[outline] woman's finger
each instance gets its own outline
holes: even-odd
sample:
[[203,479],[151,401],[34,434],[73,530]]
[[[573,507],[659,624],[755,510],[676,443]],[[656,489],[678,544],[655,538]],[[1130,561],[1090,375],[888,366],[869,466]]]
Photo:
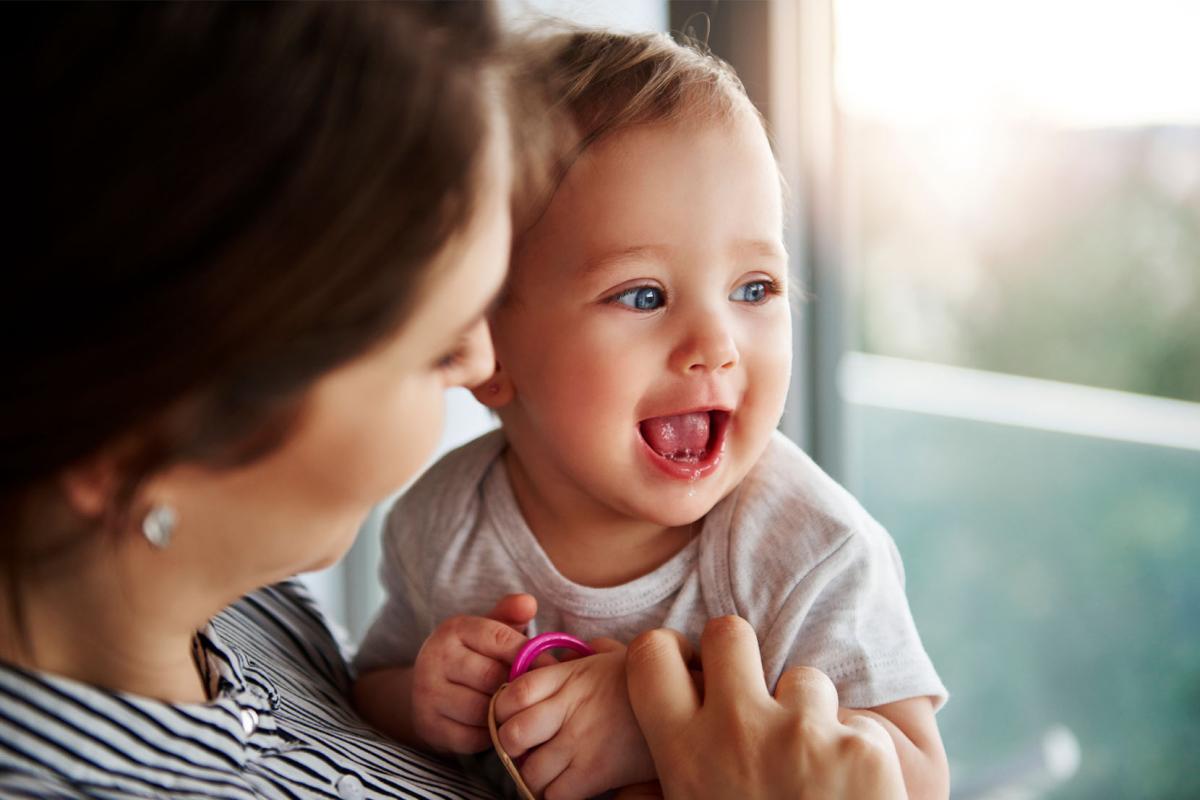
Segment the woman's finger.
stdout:
[[776,688],[775,698],[782,705],[798,713],[803,717],[832,722],[837,719],[838,705],[838,694],[833,682],[821,671],[810,667],[798,666],[787,669],[780,678]]
[[[838,750],[846,759],[858,782],[857,795],[868,795],[879,800],[904,800],[908,797],[895,743],[882,724],[866,714],[854,714],[846,720],[844,730],[848,729]],[[846,746],[856,739],[852,746]]]
[[885,751],[894,750],[895,745],[893,740],[881,723],[864,714],[853,714],[844,723],[847,727],[852,729],[861,736],[874,743]]
[[627,683],[630,701],[639,725],[654,753],[692,719],[699,708],[700,699],[687,667],[692,658],[692,646],[680,633],[666,628],[642,633],[633,640],[627,649],[626,660]]
[[704,675],[704,704],[719,703],[730,705],[741,705],[749,699],[762,700],[769,698],[766,686],[757,636],[747,621],[735,615],[710,619],[702,635],[700,656]]

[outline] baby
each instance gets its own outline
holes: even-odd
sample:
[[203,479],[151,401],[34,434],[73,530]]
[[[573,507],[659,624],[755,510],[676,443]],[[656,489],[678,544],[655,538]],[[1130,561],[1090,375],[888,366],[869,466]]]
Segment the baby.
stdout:
[[444,457],[397,504],[386,527],[383,575],[389,600],[361,646],[356,699],[368,720],[414,744],[442,751],[471,752],[487,748],[486,707],[526,634],[563,630],[585,639],[601,637],[596,656],[542,666],[517,680],[496,701],[501,742],[511,755],[528,754],[520,770],[530,788],[549,797],[582,797],[654,777],[653,765],[628,705],[622,644],[651,627],[673,627],[696,643],[708,618],[737,613],[757,629],[769,687],[789,665],[818,666],[837,684],[844,718],[864,714],[883,724],[897,745],[910,797],[946,797],[949,777],[934,714],[947,695],[917,635],[903,590],[903,569],[892,539],[852,498],[777,430],[789,382],[792,340],[780,179],[762,122],[730,69],[716,58],[663,37],[575,31],[548,39],[536,69],[574,125],[578,141],[550,203],[515,243],[510,286],[492,320],[496,373],[474,395],[498,414],[503,427]]

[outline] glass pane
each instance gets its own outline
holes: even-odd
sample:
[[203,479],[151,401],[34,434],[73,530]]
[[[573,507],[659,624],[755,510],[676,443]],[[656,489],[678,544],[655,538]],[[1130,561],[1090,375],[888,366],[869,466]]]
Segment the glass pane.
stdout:
[[848,253],[859,281],[857,347],[868,351],[1200,401],[1200,94],[1194,86],[1200,71],[1200,4],[1174,2],[939,2],[928,0],[889,4],[844,0],[838,4],[837,98],[842,111],[842,171]]
[[925,641],[953,695],[939,720],[951,760],[955,797],[1176,798],[1200,796],[1195,754],[1200,751],[1200,94],[1194,86],[1200,71],[1200,4],[1154,0],[1132,3],[917,0],[900,3],[835,0],[839,252],[848,277],[851,350],[842,367],[848,486],[896,537],[907,566],[909,597]]
[[[862,502],[892,532],[905,559],[908,595],[924,640],[953,696],[939,716],[958,797],[973,788],[1023,787],[1063,798],[1195,798],[1200,785],[1195,758],[1200,742],[1200,452],[1111,441],[851,404],[851,484]],[[1062,726],[1078,747],[1077,773],[1069,753],[1045,756],[1046,738]]]

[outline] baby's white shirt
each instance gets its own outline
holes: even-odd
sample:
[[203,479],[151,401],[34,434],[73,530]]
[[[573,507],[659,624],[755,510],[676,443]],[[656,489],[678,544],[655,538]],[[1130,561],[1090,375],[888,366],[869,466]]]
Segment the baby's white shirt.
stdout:
[[615,587],[595,588],[571,582],[554,567],[520,513],[501,456],[506,445],[503,431],[493,431],[444,456],[396,502],[385,523],[382,574],[387,600],[362,643],[355,664],[360,671],[413,663],[423,642],[443,619],[458,614],[485,615],[504,594],[526,591],[537,598],[539,610],[528,635],[561,630],[585,639],[604,636],[627,642],[644,630],[666,626],[682,632],[696,645],[708,618],[736,613],[749,621],[758,634],[767,684],[772,690],[785,667],[803,664],[821,669],[836,683],[841,706],[863,708],[928,695],[939,708],[948,695],[922,645],[905,596],[903,566],[892,538],[851,496],[787,438],[777,432],[745,480],[706,515],[700,533],[668,561],[644,576]]

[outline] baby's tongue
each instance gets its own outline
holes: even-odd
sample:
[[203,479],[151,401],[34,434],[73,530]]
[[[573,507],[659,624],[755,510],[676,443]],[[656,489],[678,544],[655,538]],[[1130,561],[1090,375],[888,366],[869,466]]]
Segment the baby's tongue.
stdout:
[[699,458],[705,451],[709,438],[709,415],[706,411],[688,414],[658,417],[645,420],[640,425],[642,434],[649,445],[659,454],[668,458]]

